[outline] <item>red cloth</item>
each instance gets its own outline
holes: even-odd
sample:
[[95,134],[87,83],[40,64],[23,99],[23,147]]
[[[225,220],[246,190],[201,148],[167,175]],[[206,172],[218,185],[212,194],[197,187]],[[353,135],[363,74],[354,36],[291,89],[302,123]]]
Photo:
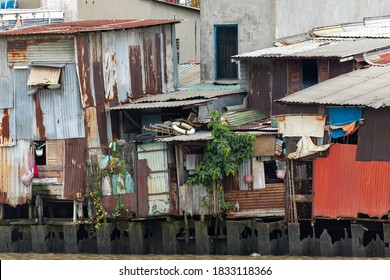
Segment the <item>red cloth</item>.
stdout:
[[34,177],[38,177],[38,165],[36,164],[34,164]]

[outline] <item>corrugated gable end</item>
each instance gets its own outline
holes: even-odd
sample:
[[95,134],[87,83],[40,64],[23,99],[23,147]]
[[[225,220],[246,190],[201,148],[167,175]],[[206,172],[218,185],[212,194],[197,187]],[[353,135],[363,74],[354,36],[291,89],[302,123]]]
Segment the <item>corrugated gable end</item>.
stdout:
[[73,38],[69,37],[58,37],[48,36],[44,37],[40,36],[41,37],[28,37],[8,38],[8,62],[9,66],[22,65],[26,65],[33,62],[50,63],[74,63],[74,47]]

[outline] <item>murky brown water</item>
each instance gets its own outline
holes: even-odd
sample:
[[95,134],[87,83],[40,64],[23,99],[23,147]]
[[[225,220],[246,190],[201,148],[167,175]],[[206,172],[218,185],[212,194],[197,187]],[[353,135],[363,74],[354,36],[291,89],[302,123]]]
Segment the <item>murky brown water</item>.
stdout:
[[366,259],[373,259],[390,260],[390,258],[346,258],[342,257],[328,258],[316,257],[294,256],[254,256],[256,257],[248,256],[224,255],[135,255],[113,254],[57,254],[49,253],[45,254],[29,253],[0,253],[0,259],[3,260],[257,260],[255,259],[262,260],[306,260],[337,259],[353,260]]

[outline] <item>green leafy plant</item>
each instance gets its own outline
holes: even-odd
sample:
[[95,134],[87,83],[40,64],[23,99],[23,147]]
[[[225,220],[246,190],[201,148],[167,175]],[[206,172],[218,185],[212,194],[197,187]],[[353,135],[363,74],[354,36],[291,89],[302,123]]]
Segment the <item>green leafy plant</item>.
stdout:
[[[91,221],[94,225],[94,231],[100,228],[100,224],[105,221],[108,214],[105,210],[102,201],[102,182],[104,178],[113,176],[114,175],[118,175],[118,179],[116,183],[117,189],[124,190],[125,188],[123,181],[125,180],[128,170],[128,166],[125,160],[121,149],[117,149],[116,141],[110,145],[107,165],[104,168],[96,162],[87,162],[87,175],[85,179],[85,187],[93,206],[93,210],[94,214]],[[115,217],[130,213],[130,211],[122,202],[121,196],[116,194],[114,197],[117,201],[115,212],[113,213]],[[123,180],[119,180],[120,177]]]
[[213,140],[207,143],[202,162],[197,167],[197,174],[189,178],[186,183],[190,186],[200,184],[204,186],[210,194],[213,194],[215,205],[217,202],[219,196],[222,202],[222,209],[225,210],[232,206],[224,199],[222,183],[224,176],[235,175],[239,166],[245,161],[251,158],[255,152],[252,143],[256,140],[255,136],[248,133],[236,133],[231,130],[229,125],[222,122],[220,114],[218,111],[214,110],[211,115],[211,118],[208,127],[212,129]]

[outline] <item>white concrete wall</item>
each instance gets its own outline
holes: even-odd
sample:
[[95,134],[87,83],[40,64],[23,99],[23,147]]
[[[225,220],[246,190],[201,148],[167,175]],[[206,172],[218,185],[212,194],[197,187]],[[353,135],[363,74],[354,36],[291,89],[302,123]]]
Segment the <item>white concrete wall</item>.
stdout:
[[354,22],[362,22],[364,17],[390,15],[390,0],[292,0],[276,0],[276,22],[275,39],[305,33],[315,27],[334,25],[336,24]]
[[276,39],[300,34],[309,32],[311,28],[350,22],[361,22],[364,17],[390,15],[390,0],[248,0],[244,1],[232,0],[202,0],[201,5],[201,79],[206,82],[214,80],[214,24],[230,23],[234,23],[238,24],[239,41],[238,52],[242,53],[272,46],[272,41]]
[[214,24],[238,24],[238,53],[252,51],[257,49],[271,46],[274,35],[274,18],[273,14],[274,6],[274,0],[248,0],[244,1],[230,0],[202,0],[201,5],[201,79],[206,82],[214,80]]

